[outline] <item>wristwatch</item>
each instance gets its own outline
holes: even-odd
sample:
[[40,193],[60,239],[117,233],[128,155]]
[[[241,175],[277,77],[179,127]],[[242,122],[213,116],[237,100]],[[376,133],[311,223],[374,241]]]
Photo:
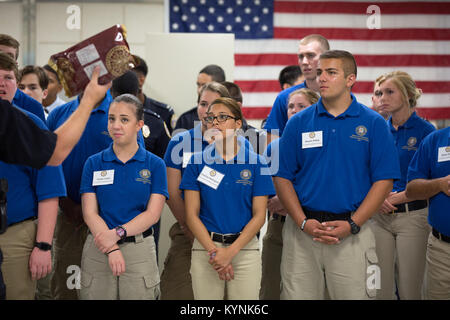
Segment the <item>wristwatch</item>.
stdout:
[[358,234],[360,231],[360,226],[359,226],[350,218],[349,217],[348,221],[351,227],[351,233],[354,235]]
[[44,242],[35,242],[34,247],[36,247],[41,250],[43,251],[47,251],[51,250],[52,246],[51,244]]
[[118,226],[114,229],[116,230],[116,234],[120,237],[121,240],[123,240],[127,237],[127,233],[126,229],[122,226]]

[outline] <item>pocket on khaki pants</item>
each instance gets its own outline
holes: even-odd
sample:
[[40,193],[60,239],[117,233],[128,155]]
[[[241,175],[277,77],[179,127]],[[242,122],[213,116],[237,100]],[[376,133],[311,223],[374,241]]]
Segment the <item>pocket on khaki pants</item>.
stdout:
[[381,285],[381,272],[380,268],[378,264],[378,259],[375,248],[370,248],[365,252],[366,264],[366,290],[368,297],[372,299],[376,297],[377,289],[380,289]]

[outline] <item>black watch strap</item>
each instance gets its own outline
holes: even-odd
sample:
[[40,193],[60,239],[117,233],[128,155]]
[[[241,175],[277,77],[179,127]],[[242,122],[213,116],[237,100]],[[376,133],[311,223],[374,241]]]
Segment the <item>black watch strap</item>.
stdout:
[[48,243],[44,242],[35,242],[34,246],[38,248],[43,251],[48,251],[52,249],[52,245]]
[[360,226],[359,226],[350,218],[349,217],[348,221],[350,225],[351,229],[351,233],[354,235],[358,234],[360,231]]

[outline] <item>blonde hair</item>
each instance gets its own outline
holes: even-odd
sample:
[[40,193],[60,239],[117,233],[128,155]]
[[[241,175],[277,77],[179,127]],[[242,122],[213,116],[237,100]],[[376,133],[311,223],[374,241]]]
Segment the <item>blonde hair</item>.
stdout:
[[320,98],[318,94],[312,90],[307,88],[303,88],[296,90],[289,94],[288,101],[294,96],[298,94],[303,94],[306,98],[309,101],[310,105],[317,103],[319,99]]
[[208,91],[219,94],[221,98],[222,97],[230,97],[229,91],[228,91],[227,87],[220,83],[212,81],[212,82],[207,83],[202,86],[199,93],[197,103],[201,102],[200,101],[201,95],[202,95],[204,91]]
[[312,42],[317,42],[319,43],[321,48],[322,48],[322,52],[324,52],[328,50],[330,50],[330,46],[328,40],[323,36],[319,34],[310,34],[301,39],[300,42],[301,45],[306,45]]
[[404,101],[408,103],[411,108],[413,108],[417,105],[417,101],[422,94],[422,90],[419,88],[417,88],[415,83],[411,76],[407,73],[403,71],[394,71],[385,74],[377,78],[376,82],[379,86],[387,80],[391,80],[396,86],[400,91],[404,99]]

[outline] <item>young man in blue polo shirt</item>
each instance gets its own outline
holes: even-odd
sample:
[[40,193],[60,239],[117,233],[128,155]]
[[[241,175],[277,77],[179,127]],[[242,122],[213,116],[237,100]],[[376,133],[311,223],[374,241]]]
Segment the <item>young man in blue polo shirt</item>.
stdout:
[[[51,246],[58,205],[58,197],[67,195],[65,187],[61,167],[45,167],[40,170],[33,169],[30,167],[0,162],[0,178],[8,179],[7,206],[7,223],[9,227],[5,233],[0,235],[0,246],[4,254],[4,261],[1,267],[4,276],[7,289],[7,299],[33,300],[35,296],[36,280],[42,278],[51,271]],[[17,78],[18,72],[16,62],[3,52],[0,56],[0,97],[11,102],[17,89]],[[28,117],[38,126],[42,129],[47,129],[43,122],[33,114],[25,111]],[[38,224],[32,221],[39,217]]]
[[408,168],[408,183],[406,189],[406,196],[413,199],[429,199],[429,208],[428,221],[432,228],[432,231],[428,239],[428,243],[426,265],[426,299],[450,299],[450,214],[450,127],[430,133],[422,142],[411,161]]
[[[317,72],[317,66],[320,54],[330,49],[329,43],[326,38],[318,34],[312,34],[305,37],[300,41],[298,53],[298,62],[302,72],[306,80],[300,84],[296,85],[284,90],[278,94],[270,113],[264,126],[264,129],[268,131],[267,136],[268,134],[267,142],[268,144],[273,140],[281,136],[288,120],[287,115],[287,107],[289,95],[294,91],[303,88],[308,88],[318,92],[319,88],[316,80]],[[273,132],[270,130],[279,130],[279,133]]]
[[[16,88],[16,89],[12,103],[17,106],[35,115],[45,122],[45,117],[44,110],[40,102],[37,101],[20,90]],[[0,52],[4,52],[13,58],[16,62],[19,55],[19,48],[20,44],[17,40],[10,36],[5,34],[0,34]]]
[[350,91],[356,80],[357,69],[354,57],[347,51],[334,50],[323,53],[320,57],[317,70],[321,97],[318,103],[292,117],[288,123],[280,141],[280,168],[274,179],[277,192],[283,205],[289,213],[283,231],[283,247],[281,273],[283,285],[281,299],[323,299],[326,285],[331,299],[366,299],[375,297],[379,273],[373,233],[365,223],[378,209],[393,186],[393,179],[400,178],[400,169],[392,136],[384,119],[375,112],[357,102]]

